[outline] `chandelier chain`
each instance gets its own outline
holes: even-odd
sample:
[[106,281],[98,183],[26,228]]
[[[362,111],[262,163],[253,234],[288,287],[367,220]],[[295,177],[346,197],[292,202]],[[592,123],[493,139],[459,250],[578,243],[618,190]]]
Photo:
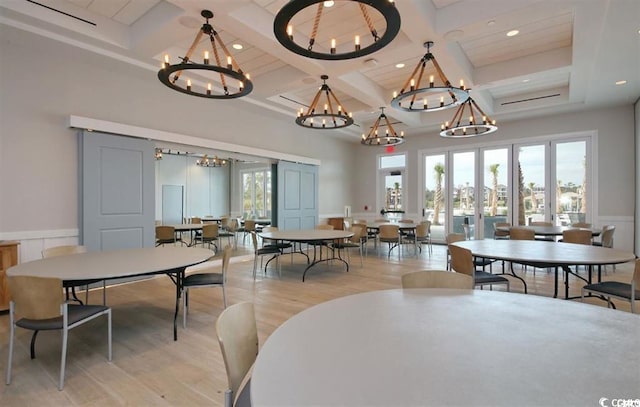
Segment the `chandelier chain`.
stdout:
[[379,37],[367,10],[364,4],[360,3],[358,4],[360,8],[366,23],[371,33],[374,38],[374,42],[377,42],[379,39]]
[[[215,37],[214,33],[213,33],[209,35],[212,49],[216,63],[218,66],[222,66],[219,55],[215,39]],[[221,73],[219,74],[221,82],[226,95],[228,92],[228,88],[226,84],[226,80],[225,76]]]
[[320,20],[323,10],[324,6],[323,3],[318,3],[318,7],[315,18],[314,19],[314,23],[311,34],[309,42],[308,50],[311,51],[315,42],[315,38],[316,38],[319,27]]
[[[190,61],[191,54],[192,54],[200,40],[203,34],[202,30],[200,30],[196,36],[191,46],[184,57],[182,59],[184,64]],[[172,82],[172,83],[176,83],[182,73],[182,71],[178,71],[174,76]]]

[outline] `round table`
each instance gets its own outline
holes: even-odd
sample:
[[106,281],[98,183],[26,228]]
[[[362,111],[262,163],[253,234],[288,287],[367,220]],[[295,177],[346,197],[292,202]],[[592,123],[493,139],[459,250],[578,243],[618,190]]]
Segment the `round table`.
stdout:
[[484,290],[401,289],[370,292],[344,297],[312,307],[294,316],[273,332],[260,350],[252,373],[251,398],[253,406],[451,406],[547,406],[552,405],[575,406],[597,405],[601,398],[637,398],[640,394],[640,354],[637,350],[637,339],[640,334],[640,316],[587,304],[562,301],[544,297]]
[[[534,231],[535,235],[548,237],[555,236],[562,236],[565,230],[574,229],[587,230],[591,231],[593,237],[598,237],[601,233],[601,229],[585,228],[581,228],[566,226],[517,226],[521,228],[529,229]],[[507,226],[499,226],[494,229],[497,231],[505,232],[509,232],[511,227]]]
[[[636,254],[629,252],[610,248],[588,245],[559,242],[552,242],[529,240],[487,239],[480,239],[452,243],[458,246],[469,249],[475,257],[490,259],[501,260],[530,265],[543,268],[550,267],[555,267],[554,298],[558,294],[558,276],[557,267],[562,267],[565,272],[573,275],[591,284],[591,267],[589,267],[589,277],[585,279],[572,271],[569,266],[579,265],[596,266],[619,264],[634,260]],[[565,298],[568,298],[569,279],[565,278]],[[598,273],[598,281],[600,281],[600,273]]]
[[90,252],[78,254],[45,258],[20,264],[9,269],[6,275],[13,276],[54,277],[64,280],[74,280],[111,279],[146,275],[165,274],[171,276],[176,286],[176,299],[174,319],[174,339],[177,340],[177,318],[182,281],[184,277],[186,267],[201,263],[211,258],[214,254],[211,250],[200,248],[170,247],[156,247],[154,248],[140,248]]
[[[311,229],[309,230],[288,230],[264,232],[258,233],[263,239],[272,240],[277,240],[286,241],[294,243],[321,243],[348,238],[353,236],[353,232],[340,230]],[[348,272],[349,266],[347,262],[341,258],[332,257],[324,259],[320,258],[316,260],[314,245],[314,259],[308,264],[303,273],[302,280],[304,282],[307,271],[312,267],[318,263],[333,260],[338,260],[344,263]],[[306,256],[301,250],[300,253]],[[307,262],[309,260],[307,255]]]

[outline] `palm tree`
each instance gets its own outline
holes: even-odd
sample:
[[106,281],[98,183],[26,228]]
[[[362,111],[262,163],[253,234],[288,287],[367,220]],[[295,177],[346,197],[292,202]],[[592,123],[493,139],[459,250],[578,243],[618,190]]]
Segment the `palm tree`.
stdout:
[[441,204],[443,199],[442,192],[442,185],[443,177],[445,170],[443,163],[437,163],[434,167],[435,176],[436,182],[436,190],[434,202],[434,208],[433,225],[439,225],[439,215]]
[[490,203],[491,207],[490,212],[490,216],[497,216],[498,197],[497,193],[498,183],[498,170],[499,164],[497,163],[489,166],[489,169],[492,175],[492,187]]
[[535,183],[533,182],[529,182],[528,185],[530,192],[530,194],[532,209],[533,212],[537,212],[537,199],[535,193],[534,186],[535,188]]
[[587,208],[587,203],[586,194],[587,190],[586,173],[586,160],[584,157],[582,163],[583,167],[583,171],[582,188],[581,187],[580,192],[581,204],[580,213],[585,214],[586,214]]
[[395,182],[394,184],[395,196],[395,205],[394,209],[398,210],[399,209],[401,208],[400,195],[400,184],[399,182]]

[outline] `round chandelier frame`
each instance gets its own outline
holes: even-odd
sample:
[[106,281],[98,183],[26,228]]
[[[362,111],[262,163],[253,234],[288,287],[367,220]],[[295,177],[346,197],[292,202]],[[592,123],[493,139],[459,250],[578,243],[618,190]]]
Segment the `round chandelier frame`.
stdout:
[[[380,115],[374,123],[367,135],[362,134],[361,144],[371,146],[395,146],[404,143],[404,132],[401,132],[399,136],[390,122],[384,112],[384,107],[380,107],[381,111]],[[386,126],[385,135],[379,135],[378,130],[383,120]]]
[[[441,129],[440,136],[447,138],[465,138],[486,135],[497,131],[496,121],[489,118],[470,96],[465,102],[458,107],[451,122],[452,126],[447,122],[441,125]],[[467,109],[468,109],[469,120],[467,125],[462,123],[463,118]],[[478,113],[474,112],[476,109]]]
[[[372,43],[366,46],[360,45],[360,36],[355,37],[353,51],[337,52],[335,40],[332,40],[329,52],[320,52],[313,49],[324,8],[325,0],[291,0],[279,10],[274,21],[274,34],[278,41],[287,49],[299,55],[310,58],[325,60],[343,60],[356,58],[368,55],[381,49],[392,41],[400,31],[401,18],[393,0],[348,0],[352,2],[357,2],[373,39]],[[305,48],[294,41],[293,28],[290,22],[302,9],[318,4],[312,31],[309,36],[309,41]],[[380,37],[369,15],[368,7],[375,9],[384,17],[386,24],[384,34]]]
[[[395,93],[390,105],[399,110],[410,112],[432,112],[452,108],[461,104],[469,98],[468,90],[466,89],[462,80],[459,88],[452,86],[450,82],[440,67],[437,61],[429,49],[433,46],[433,41],[428,41],[423,44],[427,49],[427,53],[421,58],[413,71],[401,89],[399,93]],[[440,83],[436,83],[434,76],[430,76],[428,85],[422,87],[425,68],[430,61],[433,65]],[[428,95],[441,95],[439,100],[429,102]],[[402,105],[402,102],[410,99],[408,105]],[[420,101],[416,101],[419,95],[423,96]]]
[[[160,81],[170,88],[179,92],[194,96],[215,99],[232,99],[248,95],[254,89],[249,74],[243,73],[238,64],[220,38],[217,31],[209,24],[209,19],[213,17],[213,13],[208,10],[202,10],[201,15],[207,20],[200,29],[191,46],[184,57],[179,57],[182,62],[171,65],[167,54],[157,75]],[[219,73],[222,93],[216,93],[214,88],[210,82],[201,90],[193,86],[190,78],[185,81],[180,80],[182,74],[189,71],[206,71]],[[204,35],[209,37],[214,58],[217,65],[213,65],[209,63],[208,51],[206,51],[202,63],[193,62],[192,55]],[[238,81],[237,91],[231,92],[227,78]],[[226,59],[226,66],[222,65],[218,44]]]
[[[322,130],[343,128],[352,125],[354,122],[352,117],[352,113],[343,111],[343,106],[339,101],[331,89],[326,83],[326,79],[330,78],[326,75],[321,75],[323,83],[316,94],[306,113],[302,107],[299,111],[295,121],[300,126],[312,129],[318,129]],[[326,99],[322,109],[316,110],[323,95]]]

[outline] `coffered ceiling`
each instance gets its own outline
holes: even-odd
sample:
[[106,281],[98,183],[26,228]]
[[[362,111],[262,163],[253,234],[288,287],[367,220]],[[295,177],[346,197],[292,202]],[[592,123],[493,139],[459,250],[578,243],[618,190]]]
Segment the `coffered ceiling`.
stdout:
[[[355,143],[363,131],[369,128],[383,105],[388,116],[398,123],[394,127],[410,136],[436,129],[454,113],[450,110],[426,113],[401,112],[389,107],[393,92],[399,90],[426,50],[422,45],[427,40],[435,42],[432,52],[453,84],[462,79],[471,90],[471,95],[486,112],[499,122],[560,112],[634,103],[640,96],[640,0],[394,0],[402,18],[400,32],[391,43],[379,51],[364,57],[345,61],[324,61],[305,58],[289,51],[279,44],[273,34],[273,17],[288,0],[0,0],[0,23],[31,31],[144,67],[154,76],[165,53],[184,56],[202,22],[201,9],[211,9],[215,15],[211,22],[229,48],[234,44],[242,44],[242,50],[231,50],[243,70],[251,74],[255,90],[243,100],[276,112],[285,120],[294,120],[296,109],[309,104],[321,81],[319,75],[328,74],[329,84],[345,107],[354,112],[355,126],[331,132]],[[362,17],[352,2],[337,0],[323,18],[317,38],[319,48],[335,37],[341,45],[368,31]],[[313,23],[313,13],[302,13],[294,24],[303,32]],[[514,36],[506,36],[512,29],[520,32]],[[206,103],[225,103],[217,99]]]

